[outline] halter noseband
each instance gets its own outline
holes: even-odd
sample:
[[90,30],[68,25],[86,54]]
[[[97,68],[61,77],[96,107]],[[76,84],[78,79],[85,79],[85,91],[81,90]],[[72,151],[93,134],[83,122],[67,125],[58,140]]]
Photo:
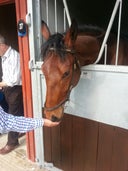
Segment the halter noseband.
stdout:
[[[68,48],[65,49],[61,48],[60,51],[67,52],[68,53],[75,54],[75,51],[72,49],[66,49]],[[56,51],[56,48],[52,47],[50,47],[49,50],[52,51]]]
[[[46,107],[44,104],[44,110],[48,111],[52,111],[55,110],[61,106],[65,104],[65,102],[69,100],[70,93],[72,89],[74,86],[73,81],[75,76],[74,72],[78,67],[80,70],[80,64],[75,55],[74,60],[73,69],[71,70],[73,70],[72,74],[72,78],[70,84],[66,98],[63,100],[58,104],[52,107]],[[70,49],[61,49],[61,51],[64,51],[68,53],[74,54],[76,52]],[[56,49],[52,47],[53,48],[48,49],[51,51],[55,51]]]

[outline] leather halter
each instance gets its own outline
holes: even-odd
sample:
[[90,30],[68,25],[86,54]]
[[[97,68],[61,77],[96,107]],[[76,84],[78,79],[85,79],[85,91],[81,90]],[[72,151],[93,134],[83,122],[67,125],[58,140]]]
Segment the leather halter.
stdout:
[[[63,100],[58,104],[52,107],[46,107],[45,103],[44,106],[44,110],[48,111],[52,111],[55,110],[65,104],[65,102],[69,100],[70,93],[72,89],[74,86],[74,85],[73,81],[75,76],[74,72],[77,68],[80,69],[80,65],[79,60],[78,61],[76,56],[74,56],[74,64],[73,65],[72,69],[73,73],[72,71],[72,77],[68,91],[66,98]],[[61,51],[62,51],[73,54],[74,55],[75,53],[73,50],[69,49],[61,49]],[[51,51],[55,51],[57,49],[53,48],[48,49]]]

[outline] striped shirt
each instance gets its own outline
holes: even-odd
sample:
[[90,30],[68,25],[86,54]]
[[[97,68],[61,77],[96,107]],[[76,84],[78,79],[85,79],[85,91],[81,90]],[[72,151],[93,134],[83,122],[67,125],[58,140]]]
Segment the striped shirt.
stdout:
[[44,122],[42,118],[41,119],[33,118],[28,118],[21,116],[17,117],[19,116],[14,116],[5,112],[4,111],[1,106],[0,109],[0,133],[7,133],[11,131],[24,133],[30,131],[39,127],[43,126]]

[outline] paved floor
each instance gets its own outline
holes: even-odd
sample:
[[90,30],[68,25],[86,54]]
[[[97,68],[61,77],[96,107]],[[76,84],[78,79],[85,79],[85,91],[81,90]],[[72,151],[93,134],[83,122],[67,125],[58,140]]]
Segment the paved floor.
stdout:
[[[27,159],[26,152],[26,140],[24,135],[23,137],[19,139],[20,145],[20,146],[8,154],[4,155],[0,155],[0,171],[48,171],[45,169],[40,169],[36,163],[34,163]],[[2,147],[6,144],[7,136],[5,133],[4,135],[0,135],[0,148]]]

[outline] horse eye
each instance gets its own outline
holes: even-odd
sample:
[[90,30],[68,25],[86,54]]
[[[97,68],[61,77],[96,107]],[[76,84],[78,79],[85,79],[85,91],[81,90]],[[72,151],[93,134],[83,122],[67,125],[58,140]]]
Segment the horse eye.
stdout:
[[67,77],[70,73],[70,71],[68,71],[64,73],[62,77],[63,78]]

